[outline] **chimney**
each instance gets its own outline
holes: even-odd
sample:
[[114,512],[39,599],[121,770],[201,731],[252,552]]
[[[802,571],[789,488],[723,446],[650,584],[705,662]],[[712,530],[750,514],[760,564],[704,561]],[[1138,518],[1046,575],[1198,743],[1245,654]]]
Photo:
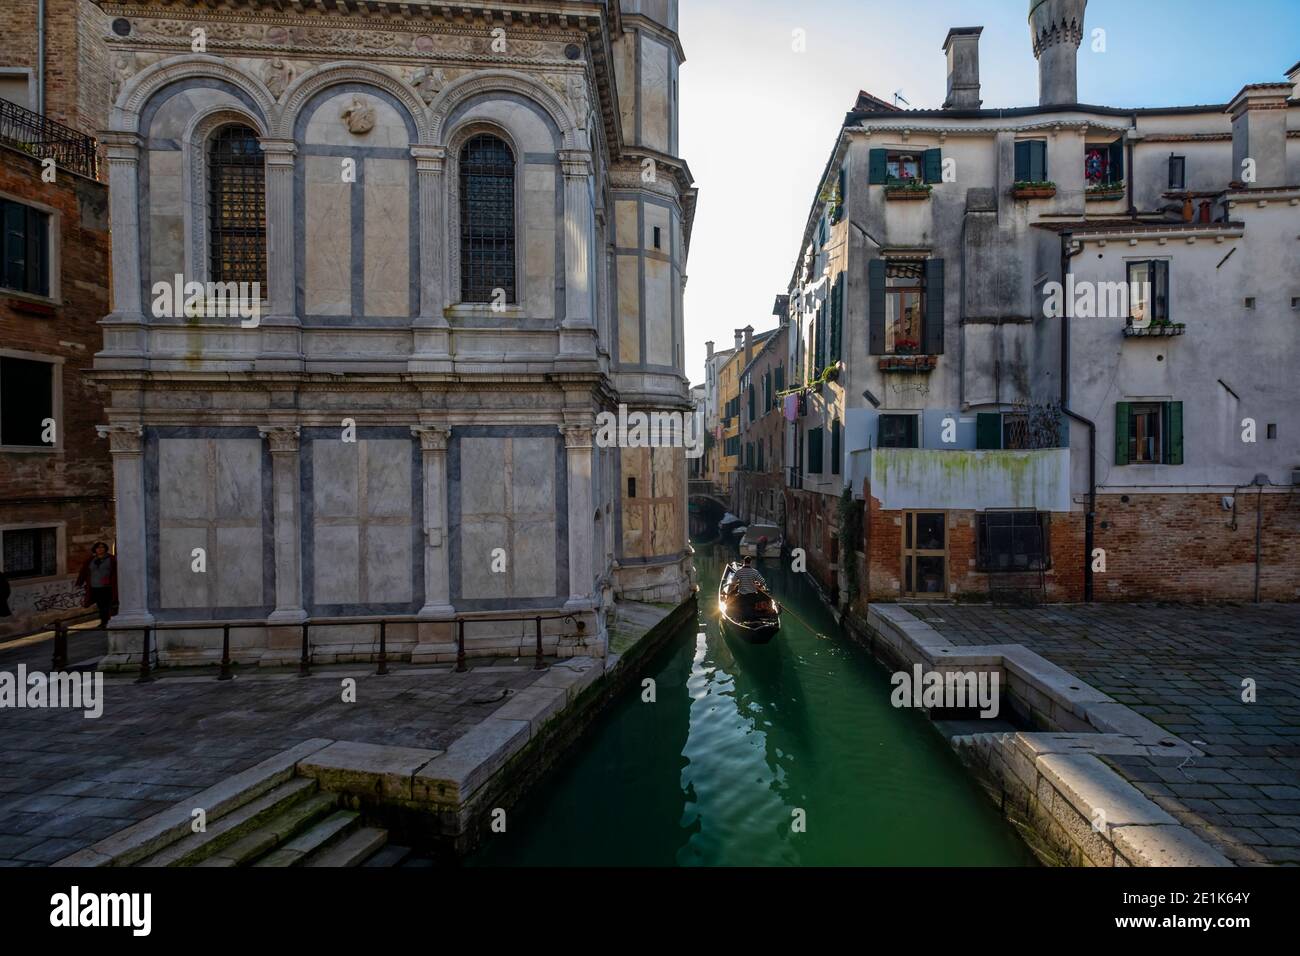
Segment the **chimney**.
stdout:
[[706,361],[711,361],[714,355],[715,349],[715,344],[712,340],[705,343],[706,347]]
[[1293,89],[1290,83],[1248,84],[1233,99],[1226,111],[1232,117],[1233,165],[1231,180],[1249,186],[1287,186],[1287,103]]
[[743,346],[744,338],[744,329],[735,329],[735,343],[734,348],[735,352],[739,353]]
[[1029,17],[1034,53],[1039,65],[1040,106],[1053,106],[1078,103],[1077,65],[1078,51],[1082,39],[1087,0],[1031,0]]
[[752,359],[752,339],[754,330],[752,324],[743,330],[744,336],[744,361],[742,367],[747,366]]
[[948,80],[947,85],[947,98],[943,105],[943,109],[979,109],[982,102],[980,95],[979,40],[983,26],[954,28],[950,30],[943,46],[943,51],[947,57]]

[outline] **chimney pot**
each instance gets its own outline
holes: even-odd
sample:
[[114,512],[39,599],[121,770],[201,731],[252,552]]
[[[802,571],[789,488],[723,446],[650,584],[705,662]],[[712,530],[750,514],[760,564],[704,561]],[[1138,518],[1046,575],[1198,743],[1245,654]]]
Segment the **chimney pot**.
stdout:
[[[1249,186],[1273,187],[1287,185],[1287,104],[1292,91],[1291,83],[1249,84],[1236,95],[1226,110],[1232,120],[1233,150],[1233,167],[1230,180]],[[1253,174],[1247,179],[1248,169]]]
[[947,97],[943,105],[943,109],[979,109],[982,103],[980,95],[979,44],[983,26],[954,28],[950,30],[942,49],[947,57]]
[[1077,63],[1079,46],[1082,40],[1087,0],[1031,0],[1029,19],[1034,54],[1039,64],[1040,106],[1055,106],[1078,103]]

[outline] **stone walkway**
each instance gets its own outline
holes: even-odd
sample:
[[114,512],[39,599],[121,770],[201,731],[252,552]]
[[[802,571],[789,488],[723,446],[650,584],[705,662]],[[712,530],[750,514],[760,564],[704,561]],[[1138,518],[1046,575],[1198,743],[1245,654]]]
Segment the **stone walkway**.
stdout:
[[[526,662],[508,662],[456,674],[446,668],[410,669],[397,665],[383,678],[362,667],[319,668],[309,679],[290,674],[244,674],[226,683],[211,676],[170,676],[139,686],[128,676],[105,677],[103,716],[87,720],[79,710],[0,709],[0,865],[42,865],[60,859],[304,740],[313,737],[441,750],[500,707],[507,688],[523,689],[539,676]],[[0,670],[15,672],[19,662],[48,673],[51,645],[47,642],[0,650]],[[93,633],[71,637],[69,657],[73,663],[98,654]],[[356,703],[342,701],[342,679],[356,678]]]
[[[1023,644],[1203,751],[1206,756],[1190,760],[1140,757],[1104,759],[1156,803],[1239,864],[1300,864],[1300,605],[1200,607],[1153,605],[1049,606],[1029,609],[990,606],[910,605],[907,609],[955,644]],[[1243,679],[1256,682],[1256,703],[1242,702]]]

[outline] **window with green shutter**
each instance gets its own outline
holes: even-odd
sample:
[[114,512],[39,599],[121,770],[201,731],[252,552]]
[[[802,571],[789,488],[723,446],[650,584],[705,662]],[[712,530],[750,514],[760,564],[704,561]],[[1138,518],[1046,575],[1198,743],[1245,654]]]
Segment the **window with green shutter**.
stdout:
[[808,452],[806,472],[810,474],[822,474],[824,469],[824,428],[812,428],[807,431],[808,439]]
[[836,475],[841,474],[842,438],[842,431],[840,421],[837,419],[832,421],[831,430],[831,474]]
[[875,259],[868,262],[869,328],[869,355],[887,355],[888,347],[886,333],[886,262],[882,259]]
[[1047,153],[1047,140],[1025,140],[1015,143],[1015,169],[1014,178],[1016,182],[1048,182]]
[[925,181],[931,184],[942,183],[942,149],[930,149],[925,151],[923,160]]
[[871,149],[869,153],[869,173],[868,178],[869,184],[876,185],[886,184],[888,180],[888,151],[884,149]]
[[840,272],[837,276],[832,288],[831,321],[828,364],[834,364],[842,359],[842,339],[844,300],[844,273]]
[[922,345],[923,353],[929,355],[939,355],[944,353],[944,340],[945,336],[944,319],[945,304],[944,295],[945,276],[943,259],[928,259],[925,264],[925,318],[923,326]]

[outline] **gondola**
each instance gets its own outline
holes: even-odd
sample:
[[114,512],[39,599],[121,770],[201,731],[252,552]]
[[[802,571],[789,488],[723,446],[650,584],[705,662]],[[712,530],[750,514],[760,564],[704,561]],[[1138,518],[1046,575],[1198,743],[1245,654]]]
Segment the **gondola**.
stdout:
[[742,566],[733,562],[727,568],[719,584],[718,599],[723,628],[752,644],[768,644],[780,630],[780,607],[770,593],[763,592],[751,595],[728,595],[727,591],[734,575]]

